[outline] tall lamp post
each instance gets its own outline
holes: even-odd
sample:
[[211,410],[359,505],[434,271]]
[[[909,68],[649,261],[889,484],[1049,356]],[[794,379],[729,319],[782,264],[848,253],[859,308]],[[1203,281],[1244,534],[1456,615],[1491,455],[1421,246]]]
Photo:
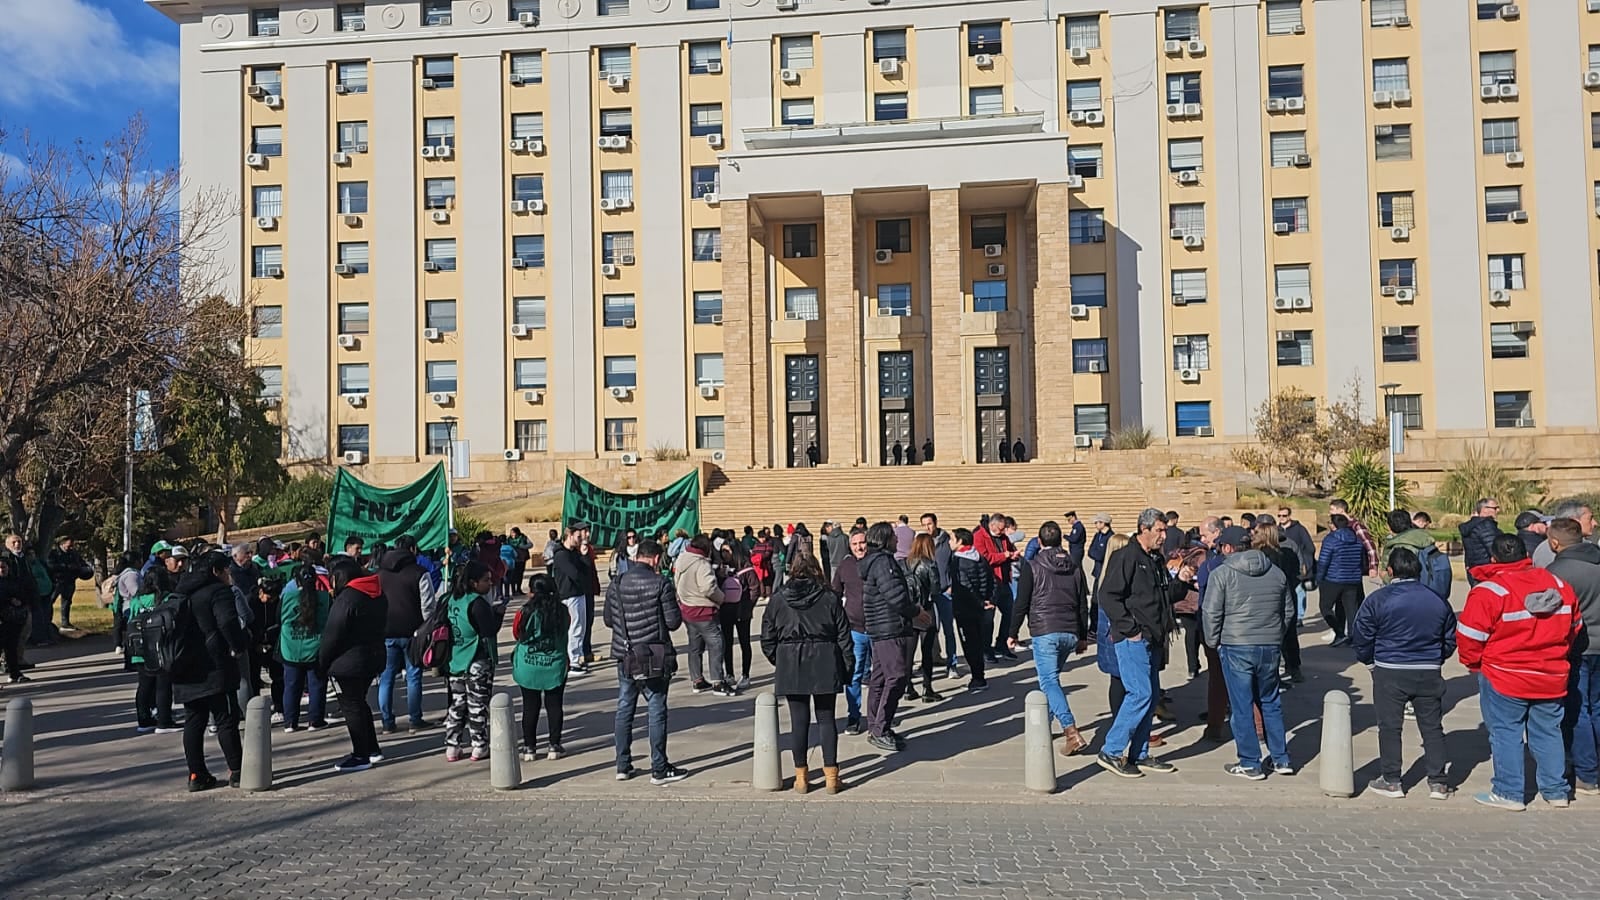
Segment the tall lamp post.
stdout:
[[1396,482],[1395,467],[1395,457],[1404,438],[1404,414],[1392,409],[1392,399],[1401,384],[1396,382],[1388,382],[1378,386],[1384,394],[1384,408],[1389,430],[1388,451],[1388,474],[1389,478],[1388,509],[1392,511],[1395,507]]
[[454,528],[453,505],[453,471],[455,464],[454,448],[455,442],[457,417],[449,414],[441,418],[447,428],[447,459],[446,474],[448,506],[448,528]]

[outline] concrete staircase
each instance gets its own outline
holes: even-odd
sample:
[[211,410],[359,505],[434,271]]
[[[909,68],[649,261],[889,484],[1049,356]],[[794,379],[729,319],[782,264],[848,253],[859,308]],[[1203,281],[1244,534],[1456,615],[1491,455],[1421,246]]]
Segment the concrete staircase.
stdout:
[[1119,529],[1131,527],[1140,510],[1151,505],[1136,478],[1120,484],[1102,484],[1088,465],[1077,463],[1028,463],[983,465],[711,471],[702,505],[702,528],[741,528],[804,521],[814,534],[824,520],[849,521],[864,515],[869,521],[892,520],[902,513],[910,517],[914,526],[923,511],[936,512],[944,528],[973,527],[983,513],[1002,512],[1013,517],[1030,536],[1045,520],[1061,521],[1064,512],[1074,509],[1085,523],[1096,513],[1109,513]]

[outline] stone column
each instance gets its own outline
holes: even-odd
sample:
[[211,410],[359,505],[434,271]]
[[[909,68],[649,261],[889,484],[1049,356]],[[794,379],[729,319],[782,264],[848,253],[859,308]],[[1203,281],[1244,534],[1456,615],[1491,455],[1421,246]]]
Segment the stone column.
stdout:
[[725,386],[725,457],[728,468],[746,468],[755,465],[757,457],[752,439],[758,430],[753,410],[757,379],[754,370],[757,360],[764,360],[764,340],[758,348],[751,332],[754,319],[759,318],[751,308],[750,241],[748,236],[749,202],[745,200],[725,200],[721,204],[723,318]]
[[1037,277],[1032,286],[1031,307],[1031,359],[1033,376],[1034,446],[1030,448],[1033,458],[1044,461],[1064,461],[1072,455],[1074,430],[1071,334],[1072,319],[1066,313],[1070,298],[1068,190],[1064,183],[1038,185],[1036,194],[1034,231],[1038,234],[1033,249]]
[[929,225],[931,286],[929,328],[931,336],[932,432],[935,444],[934,465],[954,464],[967,461],[964,453],[966,422],[971,399],[971,380],[967,373],[961,336],[961,320],[965,305],[962,271],[962,230],[959,189],[931,190],[929,198]]
[[826,433],[825,462],[834,465],[855,465],[861,461],[860,425],[862,372],[860,368],[861,338],[859,323],[859,300],[856,289],[856,264],[853,196],[847,195],[824,196],[823,252],[827,270],[823,312],[826,355],[821,375],[825,388],[824,429]]

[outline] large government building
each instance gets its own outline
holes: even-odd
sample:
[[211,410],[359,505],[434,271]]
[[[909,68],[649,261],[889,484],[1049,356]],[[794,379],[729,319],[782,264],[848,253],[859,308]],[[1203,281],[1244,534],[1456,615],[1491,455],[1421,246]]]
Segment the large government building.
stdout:
[[1600,0],[1215,0],[399,0],[395,2],[148,0],[182,25],[182,149],[188,192],[220,188],[241,199],[241,216],[222,240],[230,284],[253,311],[251,350],[284,424],[286,457],[402,470],[465,442],[484,479],[625,461],[671,448],[740,468],[877,464],[932,441],[936,462],[987,462],[1017,439],[1038,459],[1065,459],[1122,425],[1142,422],[1162,440],[1199,446],[1248,439],[1253,409],[1282,387],[1336,400],[1358,381],[1424,439],[1593,434],[1598,424],[1596,251],[1600,233]]

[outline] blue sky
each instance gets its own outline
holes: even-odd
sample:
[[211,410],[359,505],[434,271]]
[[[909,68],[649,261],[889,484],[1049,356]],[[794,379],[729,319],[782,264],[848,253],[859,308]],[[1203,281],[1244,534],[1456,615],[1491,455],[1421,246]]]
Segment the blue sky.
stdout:
[[0,0],[6,11],[0,18],[0,57],[8,61],[6,77],[0,80],[0,130],[8,133],[0,152],[20,155],[24,131],[34,140],[68,144],[80,138],[95,144],[120,131],[136,112],[148,119],[152,169],[178,163],[178,27],[141,0]]

